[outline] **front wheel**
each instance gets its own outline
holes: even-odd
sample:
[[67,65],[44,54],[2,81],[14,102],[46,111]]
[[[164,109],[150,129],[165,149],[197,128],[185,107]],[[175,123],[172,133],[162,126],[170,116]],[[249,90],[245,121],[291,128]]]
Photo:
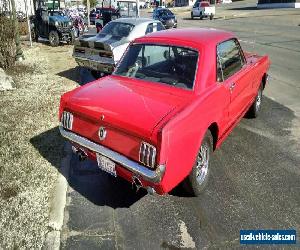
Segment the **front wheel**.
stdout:
[[70,32],[70,37],[68,41],[68,44],[73,45],[75,41],[75,37],[74,32]]
[[52,47],[55,47],[59,45],[59,35],[57,31],[51,31],[49,34],[49,42]]
[[207,185],[210,171],[210,160],[211,154],[213,150],[213,140],[210,131],[207,131],[205,135],[200,148],[197,155],[196,160],[191,172],[187,178],[186,179],[184,184],[188,192],[195,196],[199,196],[203,191]]
[[263,91],[263,85],[261,84],[259,88],[256,96],[254,101],[250,107],[246,115],[247,117],[252,118],[256,118],[259,114],[261,107],[262,103]]
[[195,18],[194,17],[193,12],[191,12],[191,19]]
[[213,20],[213,15],[210,15],[210,20]]

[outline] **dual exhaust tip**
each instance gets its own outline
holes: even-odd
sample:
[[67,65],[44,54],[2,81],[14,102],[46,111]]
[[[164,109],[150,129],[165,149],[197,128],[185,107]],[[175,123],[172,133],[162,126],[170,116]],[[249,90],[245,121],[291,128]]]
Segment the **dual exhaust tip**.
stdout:
[[[138,177],[139,176],[133,175],[132,178],[132,187],[137,193],[140,189],[141,188],[145,189],[148,193],[152,195],[155,194],[155,191],[153,187],[148,186],[144,187],[141,181]],[[77,147],[72,146],[72,151],[77,155],[79,162],[84,161],[88,158],[87,153],[80,149],[75,148]]]

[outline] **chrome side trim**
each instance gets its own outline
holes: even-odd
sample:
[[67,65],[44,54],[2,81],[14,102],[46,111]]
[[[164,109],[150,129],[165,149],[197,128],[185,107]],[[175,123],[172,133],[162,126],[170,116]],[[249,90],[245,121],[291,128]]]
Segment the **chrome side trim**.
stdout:
[[151,170],[135,162],[120,154],[101,145],[95,143],[91,141],[72,132],[66,130],[59,124],[59,129],[62,136],[71,141],[76,143],[81,146],[91,150],[91,151],[96,152],[102,155],[107,157],[115,162],[116,162],[135,174],[141,177],[145,180],[155,183],[160,182],[165,172],[165,165],[158,165],[156,170]]

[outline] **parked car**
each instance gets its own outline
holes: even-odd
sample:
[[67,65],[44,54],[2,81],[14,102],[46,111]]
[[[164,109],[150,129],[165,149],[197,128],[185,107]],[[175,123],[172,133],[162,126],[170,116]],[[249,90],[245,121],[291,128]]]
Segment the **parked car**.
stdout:
[[215,15],[215,6],[211,6],[209,2],[197,0],[194,5],[191,12],[191,18],[198,17],[202,20],[204,18],[210,18],[211,21]]
[[267,83],[270,62],[268,56],[260,56],[256,54],[244,53],[235,35],[229,32],[212,29],[197,29],[175,29],[152,33],[134,40],[130,45],[113,74],[68,92],[61,97],[59,116],[61,124],[59,128],[62,136],[71,141],[75,152],[83,159],[87,157],[98,162],[98,167],[114,176],[119,176],[136,185],[145,188],[151,193],[155,191],[159,194],[167,193],[180,183],[184,182],[193,195],[200,195],[207,183],[210,171],[213,151],[219,147],[245,114],[256,117],[261,110],[263,91]]
[[80,67],[81,66],[86,67],[92,70],[95,76],[100,75],[97,73],[104,74],[111,74],[115,66],[121,58],[129,43],[136,38],[152,32],[163,30],[165,29],[161,22],[146,18],[120,18],[108,23],[96,36],[88,37],[83,37],[76,41],[74,47],[73,56]]
[[156,8],[153,12],[153,19],[161,21],[163,25],[164,25],[166,29],[171,28],[177,28],[177,21],[176,17],[169,9],[165,8]]
[[90,13],[90,24],[91,24],[95,25],[96,23],[97,22],[98,22],[103,19],[103,14],[104,12],[108,12],[112,15],[117,15],[116,10],[115,8],[95,8],[97,9],[93,9]]
[[32,34],[34,40],[37,41],[39,37],[43,38],[48,39],[51,46],[58,46],[61,41],[64,41],[70,44],[73,44],[75,39],[72,21],[66,16],[64,16],[63,12],[54,10],[48,10],[40,8],[36,10],[35,15],[31,19],[31,26],[32,30],[31,34]]

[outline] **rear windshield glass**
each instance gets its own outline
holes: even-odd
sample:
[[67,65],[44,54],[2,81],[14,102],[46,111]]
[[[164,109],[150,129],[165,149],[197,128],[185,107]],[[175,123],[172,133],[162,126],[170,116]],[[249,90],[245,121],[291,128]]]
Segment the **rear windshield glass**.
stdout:
[[198,57],[198,52],[192,49],[174,46],[140,44],[136,44],[130,46],[114,73],[116,75],[118,75],[145,80],[147,81],[156,82],[186,89],[193,89],[196,68]]
[[114,37],[127,37],[130,33],[133,30],[134,26],[133,24],[117,22],[110,22],[106,25],[105,25],[103,29],[98,35],[100,37],[108,35],[110,35]]

